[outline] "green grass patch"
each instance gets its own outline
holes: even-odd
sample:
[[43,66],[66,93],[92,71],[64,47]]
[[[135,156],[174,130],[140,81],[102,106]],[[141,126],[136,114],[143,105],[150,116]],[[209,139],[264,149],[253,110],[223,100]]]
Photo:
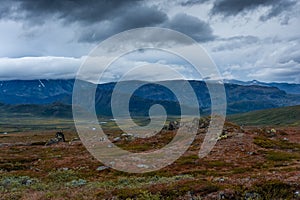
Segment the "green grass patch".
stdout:
[[79,179],[79,174],[72,170],[59,170],[57,171],[53,171],[49,173],[47,177],[46,177],[48,181],[53,182],[64,183],[69,182],[73,180]]
[[266,155],[266,158],[271,161],[290,161],[294,159],[299,159],[299,155],[295,153],[282,152],[278,151],[268,151]]
[[220,160],[216,160],[214,161],[210,161],[205,164],[209,167],[218,167],[216,168],[224,167],[228,167],[233,165],[230,163],[225,162]]
[[183,156],[178,159],[175,163],[179,165],[184,165],[195,164],[195,162],[199,159],[198,155],[191,155],[187,156]]
[[269,181],[265,183],[256,184],[255,187],[254,185],[251,191],[252,193],[256,193],[258,194],[258,198],[257,199],[261,200],[280,199],[293,199],[294,195],[294,191],[293,193],[294,188],[288,184],[278,181]]
[[300,105],[296,106],[294,106],[278,108],[262,110],[249,112],[247,113],[231,115],[232,116],[227,116],[227,119],[241,125],[270,125],[291,126],[299,126],[300,124]]
[[296,143],[292,143],[287,141],[276,139],[270,139],[264,136],[257,136],[255,137],[254,138],[253,143],[259,146],[264,148],[283,149],[289,149],[293,150],[298,151],[300,150],[300,144]]
[[234,168],[232,171],[233,174],[241,174],[252,171],[253,169],[248,167],[244,168],[242,167],[240,168]]

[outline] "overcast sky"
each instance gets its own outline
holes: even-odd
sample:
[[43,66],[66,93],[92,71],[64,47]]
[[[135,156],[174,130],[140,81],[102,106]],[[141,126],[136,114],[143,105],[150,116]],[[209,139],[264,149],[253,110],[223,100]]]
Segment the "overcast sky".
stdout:
[[[191,37],[204,47],[218,67],[224,79],[252,80],[300,83],[300,1],[294,0],[173,0],[165,1],[111,0],[107,1],[89,0],[2,0],[0,4],[0,80],[23,79],[29,79],[74,78],[79,67],[91,50],[102,41],[117,33],[134,28],[147,27],[161,27],[173,29],[184,33]],[[137,63],[162,62],[162,58],[158,59],[151,59],[150,56],[157,56],[157,52],[139,52],[121,60],[117,67],[122,68]],[[188,78],[192,78],[192,73],[184,63],[171,56],[165,56],[171,66],[178,70]],[[168,78],[161,75],[160,79]],[[118,76],[112,73],[112,77]]]

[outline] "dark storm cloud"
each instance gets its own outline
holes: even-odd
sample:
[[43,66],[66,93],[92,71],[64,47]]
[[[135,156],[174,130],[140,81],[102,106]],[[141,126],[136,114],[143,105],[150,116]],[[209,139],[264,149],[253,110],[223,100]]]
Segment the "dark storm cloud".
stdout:
[[6,0],[4,0],[1,2],[0,9],[0,18],[4,18],[4,17],[9,15],[12,11],[12,8],[10,2]]
[[[96,25],[90,29],[85,31],[81,36],[79,40],[81,42],[95,42],[100,41],[107,37],[111,36],[112,34],[116,33],[133,28],[157,25],[161,27],[168,28],[181,32],[193,38],[194,40],[204,42],[211,41],[217,37],[213,35],[213,31],[209,25],[209,24],[203,21],[196,17],[181,13],[176,15],[172,18],[168,18],[165,14],[156,10],[152,8],[144,7],[140,7],[143,9],[139,9],[133,12],[134,9],[129,9],[119,17],[117,17],[113,20],[101,23]],[[155,37],[164,37],[162,36],[151,36],[152,41],[156,41]],[[167,40],[171,38],[165,38]]]
[[156,7],[148,7],[138,0],[124,0],[120,1],[114,0],[105,1],[91,0],[86,1],[76,0],[31,0],[13,0],[11,1],[5,1],[5,3],[0,5],[0,11],[2,11],[0,17],[16,20],[22,20],[32,24],[40,24],[45,23],[49,20],[53,19],[61,19],[65,24],[72,23],[79,23],[80,25],[87,26],[101,22],[113,22],[112,26],[119,26],[119,28],[113,27],[110,29],[118,29],[117,31],[136,27],[149,26],[164,22],[167,18],[167,15]]
[[[300,1],[294,0],[176,0],[156,1],[134,0],[9,0],[0,0],[0,7],[0,79],[21,79],[26,78],[30,79],[43,78],[72,78],[88,53],[97,43],[115,34],[128,29],[151,26],[170,28],[185,33],[200,42],[208,42],[204,45],[225,76],[240,79],[256,79],[268,81],[290,81],[300,83],[299,75],[300,71],[300,37],[297,28],[299,24],[299,13]],[[176,44],[181,45],[185,42],[176,37],[172,38],[167,34],[154,33],[150,34],[146,31],[141,34],[146,42],[154,43],[163,41],[171,45]],[[140,62],[135,63],[132,58],[132,62],[126,61],[122,66],[133,66]],[[276,18],[267,24],[258,22],[257,18],[262,21]],[[284,27],[278,26],[277,21],[288,25]],[[141,58],[147,61],[151,61],[150,56]],[[250,23],[244,23],[244,15]],[[142,55],[135,54],[134,59]],[[215,28],[216,37],[211,27]],[[182,74],[188,74],[184,69]],[[232,16],[232,20],[225,17]],[[116,49],[121,48],[116,44]],[[215,18],[221,16],[221,20]],[[177,61],[177,65],[183,65]]]
[[[75,22],[88,23],[88,24],[103,20],[107,20],[114,17],[116,14],[120,13],[125,10],[129,7],[137,5],[141,3],[137,0],[126,0],[122,1],[112,0],[108,1],[88,0],[86,1],[76,0],[17,0],[5,1],[10,2],[0,6],[6,10],[11,11],[4,17],[11,18],[22,18],[28,20],[33,23],[43,23],[48,17],[55,16],[68,22]],[[18,17],[14,16],[19,13]]]
[[119,32],[134,28],[137,28],[149,26],[154,26],[161,23],[166,22],[168,18],[166,14],[155,7],[138,6],[133,6],[128,8],[121,13],[118,13],[113,19],[99,22],[83,32],[79,39],[80,42],[90,42],[99,41],[112,35]]
[[260,7],[268,7],[270,8],[268,12],[260,17],[260,20],[265,21],[273,17],[274,17],[278,16],[284,12],[288,12],[290,8],[291,8],[298,2],[294,0],[221,0],[219,1],[215,1],[212,9],[211,12],[214,15],[222,15],[226,17],[229,16],[234,16],[240,14],[244,14],[248,12],[248,11],[252,11]]
[[[120,16],[110,21],[102,22],[85,31],[80,37],[79,40],[81,42],[98,42],[116,33],[133,28],[136,28],[156,25],[161,27],[175,29],[173,30],[179,31],[186,34],[191,37],[197,41],[204,42],[214,40],[215,36],[213,35],[213,31],[209,25],[209,24],[203,21],[196,17],[181,13],[176,15],[172,18],[168,18],[166,14],[162,12],[157,10],[153,7],[140,7],[139,9],[133,8],[129,9]],[[156,39],[151,37],[154,41]]]
[[66,25],[73,23],[79,24],[80,28],[79,34],[77,40],[79,42],[98,42],[116,33],[130,29],[151,26],[157,26],[171,28],[184,33],[194,38],[195,40],[204,42],[215,39],[214,38],[211,27],[205,22],[196,17],[184,14],[178,14],[171,18],[168,17],[166,13],[161,10],[156,6],[148,6],[145,2],[136,0],[117,1],[117,0],[104,1],[92,0],[87,1],[75,0],[68,0],[64,1],[58,0],[12,0],[0,5],[0,9],[6,10],[6,14],[1,17],[16,20],[21,20],[31,24],[35,24],[37,25],[46,23],[50,20],[54,20],[59,19]]
[[196,17],[181,13],[179,13],[172,18],[168,21],[166,22],[165,27],[170,28],[186,34],[198,41],[202,41],[203,42],[212,40],[216,38],[217,37],[213,35],[213,32],[211,28],[208,23],[205,22]]

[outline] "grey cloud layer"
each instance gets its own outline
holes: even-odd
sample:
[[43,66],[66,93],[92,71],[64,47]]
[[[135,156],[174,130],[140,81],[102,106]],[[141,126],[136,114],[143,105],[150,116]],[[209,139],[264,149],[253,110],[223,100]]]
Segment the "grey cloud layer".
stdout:
[[[90,0],[86,1],[76,0],[2,0],[0,4],[0,59],[0,78],[4,79],[24,77],[28,79],[42,77],[46,78],[57,77],[72,77],[82,60],[96,44],[115,34],[129,29],[149,26],[170,28],[185,33],[204,45],[222,71],[224,76],[239,79],[256,79],[268,81],[291,81],[300,82],[298,77],[300,73],[300,55],[299,51],[300,39],[297,29],[300,25],[298,12],[300,4],[295,0],[190,0],[158,1],[134,0]],[[148,36],[150,42],[155,42],[158,37],[169,43],[174,42],[181,44],[176,38],[169,38],[160,34]],[[19,57],[31,57],[26,60]],[[176,65],[184,65],[177,61]],[[145,58],[146,63],[150,58]]]
[[213,4],[211,11],[210,10],[211,15],[220,15],[225,17],[239,15],[239,14],[243,15],[256,10],[263,7],[268,8],[267,12],[261,15],[259,19],[262,21],[266,21],[272,18],[283,15],[282,24],[288,23],[291,13],[291,9],[297,4],[297,0],[188,0],[186,1],[180,2],[181,5],[186,6],[192,6],[196,4],[201,4],[209,2]]
[[135,0],[119,1],[115,0],[111,1],[100,1],[94,0],[84,1],[76,0],[72,1],[48,0],[41,0],[37,1],[33,0],[13,0],[11,1],[4,1],[4,3],[0,5],[0,10],[5,12],[0,17],[17,20],[22,20],[32,25],[35,25],[47,23],[47,20],[60,19],[64,24],[73,23],[80,24],[81,30],[81,34],[78,38],[78,42],[98,42],[116,33],[130,29],[151,26],[158,26],[171,28],[182,32],[194,38],[195,40],[204,42],[215,39],[212,29],[209,24],[195,17],[184,14],[175,15],[175,17],[169,18],[166,13],[161,10],[156,6],[150,6],[141,1]]
[[290,8],[296,5],[297,1],[293,0],[222,0],[218,1],[215,1],[211,13],[214,15],[233,16],[239,14],[244,14],[250,11],[252,11],[260,7],[268,7],[270,8],[267,13],[261,16],[260,15],[260,20],[265,21],[273,17],[279,16],[281,14],[285,12],[290,12]]
[[259,80],[281,82],[293,82],[300,83],[300,49],[299,51],[300,40],[296,39],[292,40],[275,40],[271,38],[260,39],[252,36],[244,36],[240,37],[234,37],[226,39],[221,39],[212,46],[212,56],[217,63],[231,63],[227,65],[224,65],[222,71],[225,79],[238,79],[249,80],[257,79]]
[[97,23],[90,25],[90,29],[86,29],[80,37],[79,40],[81,42],[98,42],[116,33],[130,29],[156,25],[165,22],[168,18],[166,14],[154,7],[138,6],[133,6],[119,13],[113,18],[110,20],[101,20]]
[[176,15],[168,21],[166,22],[165,26],[169,28],[173,29],[186,34],[198,41],[208,41],[212,40],[216,38],[217,37],[213,35],[213,31],[209,24],[199,19],[199,18],[180,13]]
[[23,58],[0,58],[0,80],[12,80],[19,79],[23,80],[40,79],[67,79],[74,78],[79,67],[81,63],[84,58],[57,57],[25,57]]
[[[15,18],[21,18],[30,20],[34,23],[44,23],[48,17],[53,15],[66,21],[67,22],[72,22],[91,23],[96,22],[100,20],[108,20],[112,18],[119,12],[121,12],[134,5],[139,4],[139,1],[135,0],[124,0],[120,1],[116,0],[105,1],[91,0],[84,1],[78,0],[37,0],[3,0],[6,2],[2,6],[7,10],[6,17]],[[22,15],[15,16],[18,13]]]

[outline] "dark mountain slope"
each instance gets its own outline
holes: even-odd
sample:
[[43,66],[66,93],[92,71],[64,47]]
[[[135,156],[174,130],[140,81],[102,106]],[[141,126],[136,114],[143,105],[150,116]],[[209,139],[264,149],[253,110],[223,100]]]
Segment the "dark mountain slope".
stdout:
[[[63,105],[70,105],[72,102],[72,93],[74,80],[42,80],[22,81],[19,80],[15,81],[0,81],[0,102],[11,105],[28,104],[48,104],[45,106],[54,105],[57,101]],[[226,83],[225,88],[226,92],[228,109],[227,110],[228,114],[239,113],[257,110],[296,105],[300,105],[300,95],[293,94],[289,94],[275,87],[256,85],[243,85]],[[130,101],[131,105],[131,111],[136,114],[147,114],[150,106],[158,103],[164,105],[171,114],[180,114],[176,96],[167,88],[158,84],[162,83],[172,85],[181,88],[187,82],[179,80],[159,82],[154,84],[145,83],[145,85],[137,89],[132,96]],[[103,115],[111,115],[111,95],[116,83],[106,83],[97,86],[95,101],[98,114]],[[202,114],[209,114],[211,105],[210,96],[205,82],[201,81],[189,81],[197,97],[202,110]],[[191,95],[187,91],[182,91],[185,102],[189,102]],[[82,82],[81,87],[85,90],[92,86],[92,83]],[[123,84],[134,85],[141,83],[141,81],[128,81]],[[121,93],[125,95],[129,95],[125,88]],[[185,107],[192,109],[188,103]],[[51,109],[44,112],[51,113]],[[36,107],[35,109],[45,109]],[[94,97],[85,97],[89,99]],[[23,105],[22,109],[27,106]]]

